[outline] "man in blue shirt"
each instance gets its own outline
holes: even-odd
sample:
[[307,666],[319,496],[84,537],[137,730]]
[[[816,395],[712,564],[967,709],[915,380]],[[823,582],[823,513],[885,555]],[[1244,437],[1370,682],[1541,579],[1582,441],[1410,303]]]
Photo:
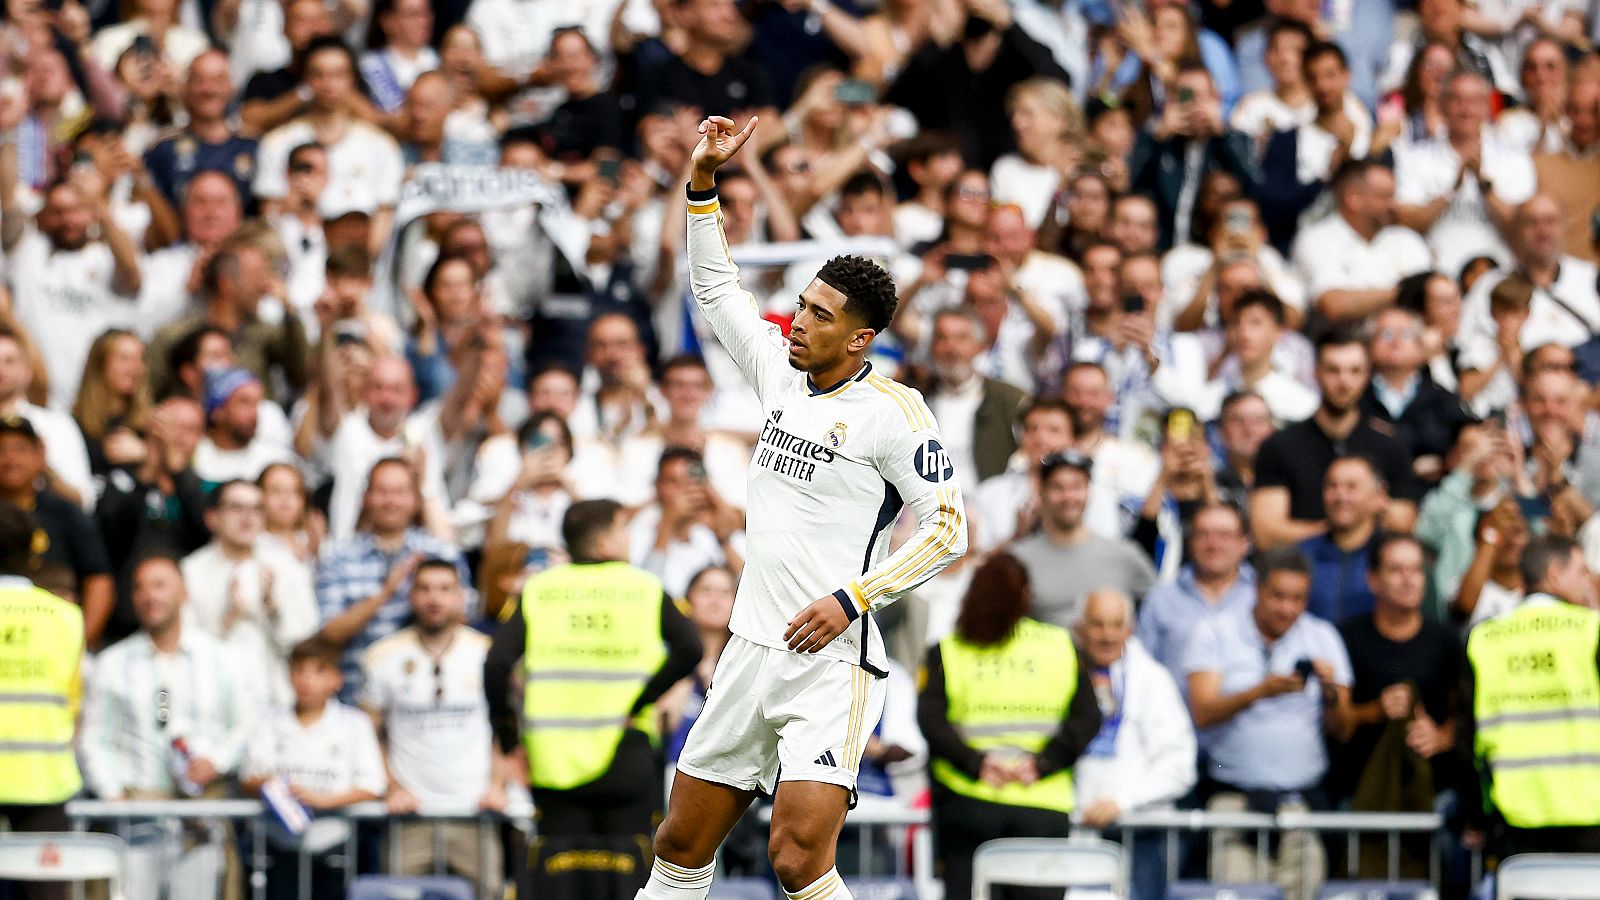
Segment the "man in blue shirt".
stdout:
[[[1199,623],[1187,648],[1183,668],[1188,681],[1190,705],[1204,758],[1202,790],[1209,810],[1271,813],[1324,807],[1318,786],[1328,767],[1324,731],[1341,741],[1349,734],[1351,666],[1342,641],[1334,627],[1305,612],[1311,581],[1310,562],[1295,548],[1276,548],[1257,556],[1257,601],[1251,609],[1226,611]],[[1326,870],[1322,846],[1314,834],[1290,831],[1280,839],[1275,859],[1266,860],[1289,900],[1310,900]],[[1257,861],[1253,843],[1238,832],[1223,832],[1211,859],[1212,881],[1249,881],[1256,877]]]
[[1256,600],[1255,572],[1245,561],[1249,548],[1241,512],[1234,506],[1221,503],[1204,507],[1194,513],[1189,544],[1189,563],[1182,568],[1175,582],[1158,584],[1149,591],[1141,605],[1136,635],[1141,645],[1184,686],[1182,664],[1187,644],[1198,623],[1226,611],[1251,608]]
[[1300,548],[1312,565],[1312,580],[1307,611],[1327,622],[1336,624],[1353,617],[1369,615],[1375,601],[1368,580],[1369,556],[1380,535],[1377,523],[1388,499],[1383,481],[1370,461],[1360,456],[1346,456],[1335,460],[1324,477],[1323,495],[1326,512],[1326,532],[1301,542]]
[[255,203],[250,183],[254,180],[257,141],[241,136],[228,125],[227,113],[234,91],[229,70],[228,55],[213,49],[201,54],[190,64],[184,85],[183,102],[189,118],[189,126],[160,140],[145,153],[145,164],[156,186],[174,207],[180,206],[192,176],[202,171],[219,171],[229,176],[235,183],[247,214],[253,214]]
[[[376,463],[371,469],[362,507],[361,529],[347,538],[325,545],[316,573],[315,586],[322,627],[319,635],[344,649],[340,667],[345,681],[340,697],[352,703],[365,682],[360,660],[367,647],[403,628],[410,616],[411,575],[423,560],[440,559],[455,565],[462,584],[470,584],[468,571],[459,549],[433,536],[417,525],[422,503],[419,481],[409,462],[391,456]],[[477,592],[466,590],[469,622],[477,610]]]

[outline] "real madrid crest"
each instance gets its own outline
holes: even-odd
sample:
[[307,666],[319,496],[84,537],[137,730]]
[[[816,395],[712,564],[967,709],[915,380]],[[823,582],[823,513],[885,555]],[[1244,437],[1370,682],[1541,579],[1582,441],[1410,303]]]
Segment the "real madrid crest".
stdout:
[[830,449],[837,450],[841,448],[845,441],[847,436],[847,424],[842,422],[836,422],[833,427],[827,433],[825,437],[827,445]]

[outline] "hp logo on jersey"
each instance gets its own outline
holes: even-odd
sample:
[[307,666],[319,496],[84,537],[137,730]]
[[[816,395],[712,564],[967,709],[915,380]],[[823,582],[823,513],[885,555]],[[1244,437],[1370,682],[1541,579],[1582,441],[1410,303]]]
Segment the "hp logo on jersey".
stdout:
[[947,453],[938,440],[930,439],[914,453],[914,466],[919,475],[928,482],[936,484],[953,478],[953,467]]

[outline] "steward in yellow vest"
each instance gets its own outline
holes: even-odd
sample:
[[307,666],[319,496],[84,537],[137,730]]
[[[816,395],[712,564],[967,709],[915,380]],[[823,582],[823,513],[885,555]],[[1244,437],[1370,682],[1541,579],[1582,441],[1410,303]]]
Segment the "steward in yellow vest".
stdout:
[[83,787],[73,748],[75,721],[81,698],[80,666],[85,644],[83,615],[79,607],[35,586],[24,574],[32,569],[32,537],[35,527],[30,515],[11,503],[0,501],[0,819],[13,831],[69,831],[64,804]]
[[[502,750],[525,749],[540,838],[530,850],[530,889],[524,896],[562,898],[631,898],[649,876],[649,837],[662,804],[661,765],[655,745],[659,729],[653,704],[674,684],[692,673],[701,656],[700,636],[653,575],[626,563],[628,533],[621,507],[611,500],[575,503],[565,514],[562,533],[574,561],[530,577],[516,608],[508,608],[485,663],[485,688]],[[507,687],[520,657],[521,702]]]
[[1015,557],[1001,553],[990,558],[975,574],[960,611],[954,633],[928,652],[919,697],[918,719],[930,750],[937,858],[943,861],[947,898],[965,900],[971,892],[971,853],[984,841],[1005,837],[1066,837],[1074,804],[1071,766],[1100,730],[1101,716],[1085,666],[1068,630],[1025,617],[1030,600],[1027,571]]
[[[1544,535],[1530,543],[1520,564],[1530,593],[1516,608],[1475,626],[1468,638],[1469,704],[1466,729],[1457,739],[1477,763],[1477,777],[1464,778],[1463,810],[1480,819],[1489,806],[1506,825],[1503,852],[1600,852],[1600,613],[1594,612],[1595,588],[1579,547],[1569,539]],[[1482,803],[1480,789],[1487,788],[1489,804]]]

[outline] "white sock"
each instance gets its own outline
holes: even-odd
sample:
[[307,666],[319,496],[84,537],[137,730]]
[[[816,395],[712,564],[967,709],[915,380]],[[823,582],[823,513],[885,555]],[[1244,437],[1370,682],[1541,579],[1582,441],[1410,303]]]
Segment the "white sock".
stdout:
[[830,870],[811,884],[797,891],[784,891],[788,900],[854,900],[835,868]]
[[714,862],[699,869],[689,869],[676,865],[657,857],[653,863],[650,877],[647,884],[636,896],[636,900],[706,900],[713,878]]

